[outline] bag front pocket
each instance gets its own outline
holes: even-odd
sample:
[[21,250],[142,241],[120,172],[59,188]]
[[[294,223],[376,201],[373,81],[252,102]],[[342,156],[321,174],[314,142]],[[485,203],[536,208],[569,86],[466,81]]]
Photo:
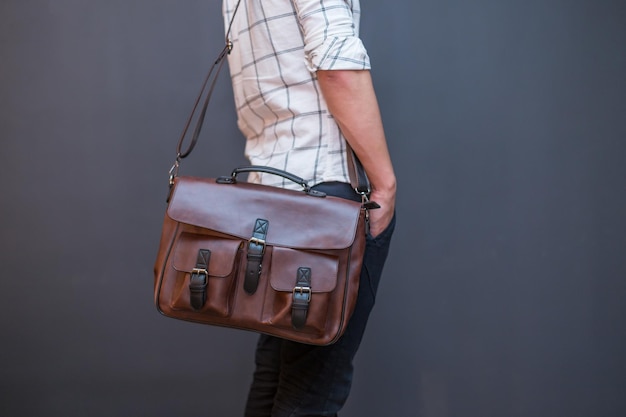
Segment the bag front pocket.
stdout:
[[295,328],[304,332],[319,335],[324,333],[329,316],[329,307],[335,296],[334,291],[337,284],[338,259],[334,256],[319,252],[307,251],[301,251],[285,248],[274,247],[270,268],[270,285],[266,299],[263,316],[264,322],[278,327]]
[[170,303],[172,309],[214,314],[223,317],[230,316],[236,286],[235,282],[242,245],[241,241],[214,236],[190,233],[182,233],[173,249],[172,266],[177,272],[176,282]]

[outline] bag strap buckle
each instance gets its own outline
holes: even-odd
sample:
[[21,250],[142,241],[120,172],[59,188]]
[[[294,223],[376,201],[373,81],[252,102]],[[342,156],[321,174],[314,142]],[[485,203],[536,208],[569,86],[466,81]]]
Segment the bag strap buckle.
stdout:
[[206,289],[208,282],[208,269],[211,252],[207,249],[199,249],[195,266],[191,271],[189,285],[190,301],[191,307],[195,310],[200,310],[204,305],[206,301]]
[[292,324],[295,329],[300,329],[305,325],[310,303],[312,297],[311,280],[311,268],[305,267],[299,267],[297,273],[296,284],[292,292]]

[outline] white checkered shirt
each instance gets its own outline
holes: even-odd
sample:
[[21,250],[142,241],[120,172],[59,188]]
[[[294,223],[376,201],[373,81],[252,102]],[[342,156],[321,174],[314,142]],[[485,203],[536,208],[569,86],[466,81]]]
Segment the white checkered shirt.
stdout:
[[[311,185],[328,181],[349,182],[345,141],[322,96],[315,74],[315,70],[335,70],[344,69],[359,70],[370,69],[369,57],[359,37],[360,0],[242,0],[230,33],[234,48],[228,58],[238,116],[238,125],[247,139],[245,153],[252,164],[269,166],[287,171],[303,178]],[[273,175],[252,174],[249,181],[298,189],[297,185]],[[224,19],[227,29],[237,0],[223,0]]]

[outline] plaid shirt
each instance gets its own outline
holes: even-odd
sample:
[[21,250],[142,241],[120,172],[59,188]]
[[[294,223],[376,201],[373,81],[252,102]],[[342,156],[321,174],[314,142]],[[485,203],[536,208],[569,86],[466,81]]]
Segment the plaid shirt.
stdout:
[[[345,141],[322,96],[316,77],[316,70],[362,70],[370,68],[367,52],[358,36],[360,11],[359,0],[242,0],[230,33],[233,49],[228,58],[238,116],[238,126],[247,139],[245,153],[252,164],[269,166],[290,172],[305,179],[310,185],[330,181],[349,182]],[[298,189],[299,186],[274,175],[252,174],[249,181]],[[228,29],[237,0],[223,0],[224,21]]]

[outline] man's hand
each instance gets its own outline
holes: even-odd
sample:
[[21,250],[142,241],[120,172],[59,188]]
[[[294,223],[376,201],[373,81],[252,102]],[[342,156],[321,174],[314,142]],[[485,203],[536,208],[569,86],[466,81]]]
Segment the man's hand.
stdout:
[[395,210],[395,189],[393,193],[372,191],[370,196],[370,200],[376,202],[382,207],[369,211],[369,218],[370,236],[375,237],[382,233],[392,220]]

